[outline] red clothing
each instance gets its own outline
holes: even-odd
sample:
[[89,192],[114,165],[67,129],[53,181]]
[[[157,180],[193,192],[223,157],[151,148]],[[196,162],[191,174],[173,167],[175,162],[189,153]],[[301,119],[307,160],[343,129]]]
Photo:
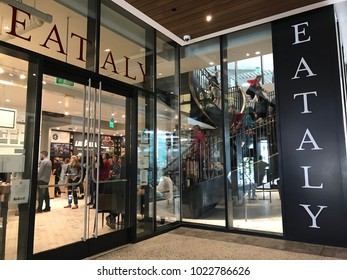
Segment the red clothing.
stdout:
[[242,113],[236,112],[235,112],[232,117],[231,121],[233,129],[238,130],[236,129],[240,129],[242,125],[242,121],[243,117]]
[[204,134],[200,131],[196,131],[194,134],[194,139],[192,143],[192,147],[194,154],[201,157],[205,157],[205,148],[206,138]]
[[258,81],[256,80],[258,79],[253,79],[255,80],[247,80],[247,83],[251,84],[249,85],[255,87],[257,86],[260,86],[260,82]]
[[105,180],[109,179],[110,173],[110,167],[111,169],[110,163],[108,159],[107,159],[103,161],[103,165],[104,165],[102,169],[103,170],[100,170],[99,180],[101,181],[105,181]]

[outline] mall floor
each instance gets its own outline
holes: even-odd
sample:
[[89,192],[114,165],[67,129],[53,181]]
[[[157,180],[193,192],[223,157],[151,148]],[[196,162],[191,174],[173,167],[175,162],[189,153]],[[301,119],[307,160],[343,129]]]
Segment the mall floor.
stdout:
[[347,260],[347,248],[343,248],[302,243],[265,237],[260,237],[226,232],[222,232],[184,227],[179,228],[152,238],[133,244],[131,244],[88,258],[92,260],[203,260],[306,260]]
[[[137,243],[124,246],[90,258],[98,260],[122,259],[126,260],[137,259],[145,260],[154,259],[185,259],[189,260],[200,259],[234,259],[293,260],[347,259],[347,248],[343,248],[301,243],[274,238],[254,236],[250,235],[183,227]],[[83,227],[84,200],[79,201],[80,207],[75,210],[63,208],[67,203],[66,192],[60,197],[51,200],[52,212],[36,214],[34,251],[38,252],[54,248],[80,240]],[[278,212],[279,198],[273,193],[273,201],[262,200],[260,195],[256,201],[252,201],[248,204],[247,213],[248,219],[241,215],[246,208],[242,206],[234,209],[235,213],[240,212],[240,219],[236,220],[235,226],[242,228],[247,224],[248,229],[259,227],[258,219],[253,219],[254,211],[259,214],[258,204]],[[6,260],[16,259],[18,224],[18,216],[15,216],[16,206],[9,210],[8,231],[8,237],[6,245]],[[213,225],[220,225],[225,217],[220,218],[221,209],[215,208],[209,217],[195,221]],[[280,219],[271,218],[267,223],[267,229],[279,234],[282,230]],[[99,223],[99,234],[105,234],[112,229]],[[94,218],[89,224],[94,225]],[[193,222],[187,220],[184,222]],[[265,224],[264,220],[261,224]]]

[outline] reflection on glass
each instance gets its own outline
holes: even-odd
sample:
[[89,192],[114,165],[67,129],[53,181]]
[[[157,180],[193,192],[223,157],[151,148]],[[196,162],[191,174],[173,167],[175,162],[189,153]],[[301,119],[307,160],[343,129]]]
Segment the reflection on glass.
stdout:
[[180,217],[180,183],[179,162],[180,158],[179,151],[179,133],[178,128],[179,124],[178,113],[178,95],[175,91],[176,58],[174,45],[169,39],[157,37],[157,105],[157,170],[156,174],[157,182],[157,200],[156,205],[158,226],[162,226],[174,222],[179,221]]
[[138,139],[137,156],[138,160],[137,173],[137,235],[143,235],[153,233],[154,229],[155,216],[154,211],[154,195],[157,198],[155,185],[153,176],[154,160],[154,117],[154,98],[148,95],[144,97],[141,95],[138,99]]
[[219,63],[220,59],[218,38],[185,47],[181,53],[181,93],[180,97],[181,109],[181,152],[182,176],[182,202],[183,220],[189,222],[221,226],[225,226],[224,193],[224,166],[222,132],[222,103],[221,76]]
[[236,84],[228,90],[227,96],[230,127],[230,147],[231,169],[228,175],[229,187],[232,193],[229,203],[234,208],[230,212],[233,216],[230,223],[230,227],[272,232],[282,233],[281,203],[279,193],[278,154],[276,132],[276,121],[275,117],[276,111],[273,75],[273,61],[271,35],[271,29],[268,24],[228,35],[228,69],[229,81],[236,77]]
[[149,73],[145,73],[149,70],[148,59],[146,62],[146,56],[151,55],[151,51],[145,43],[146,33],[146,29],[131,20],[131,14],[128,18],[113,10],[115,6],[110,7],[102,3],[101,8],[100,50],[100,74],[110,77],[117,80],[143,88],[151,89],[150,85],[152,79],[148,77]]
[[[2,54],[0,54],[0,105],[1,109],[0,113],[1,117],[0,126],[0,227],[1,240],[0,245],[0,260],[17,260],[17,249],[21,251],[21,248],[17,248],[19,234],[23,238],[27,239],[27,231],[23,232],[19,232],[19,201],[12,200],[10,194],[15,194],[15,187],[21,182],[29,187],[31,180],[23,177],[25,170],[26,147],[24,146],[26,121],[27,114],[26,110],[27,98],[27,90],[28,62]],[[22,222],[26,222],[27,217],[22,217]],[[29,200],[29,190],[25,197]]]
[[[87,35],[87,6],[76,0],[66,2],[62,0],[57,1],[49,0],[37,0],[35,1],[20,1],[21,5],[18,10],[15,5],[0,3],[0,13],[3,31],[1,34],[6,34],[5,36],[1,36],[0,40],[62,61],[84,68],[86,68],[86,60],[88,40]],[[26,23],[25,26],[14,23],[19,20]],[[11,26],[16,26],[16,29],[10,29]]]

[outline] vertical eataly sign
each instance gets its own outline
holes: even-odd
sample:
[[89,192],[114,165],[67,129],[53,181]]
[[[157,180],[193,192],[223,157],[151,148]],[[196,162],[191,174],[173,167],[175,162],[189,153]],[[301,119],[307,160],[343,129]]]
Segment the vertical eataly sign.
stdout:
[[278,108],[278,120],[281,180],[283,221],[284,229],[284,234],[287,239],[322,244],[343,246],[347,244],[346,213],[344,202],[344,191],[345,187],[343,173],[346,152],[345,145],[342,108],[341,104],[342,100],[340,84],[335,21],[333,6],[329,6],[273,22],[273,45],[275,72],[276,101]]

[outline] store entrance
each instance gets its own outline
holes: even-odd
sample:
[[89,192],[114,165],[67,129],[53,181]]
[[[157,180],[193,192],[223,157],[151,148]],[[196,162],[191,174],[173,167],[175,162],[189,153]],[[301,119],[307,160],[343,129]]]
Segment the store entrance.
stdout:
[[41,122],[39,151],[47,151],[49,161],[52,165],[49,183],[38,187],[34,234],[34,258],[66,258],[66,251],[70,259],[78,259],[121,245],[127,242],[129,226],[129,198],[128,189],[127,158],[129,154],[129,114],[126,109],[129,102],[127,96],[105,90],[102,82],[91,78],[71,80],[72,75],[51,74],[43,74],[42,89]]

